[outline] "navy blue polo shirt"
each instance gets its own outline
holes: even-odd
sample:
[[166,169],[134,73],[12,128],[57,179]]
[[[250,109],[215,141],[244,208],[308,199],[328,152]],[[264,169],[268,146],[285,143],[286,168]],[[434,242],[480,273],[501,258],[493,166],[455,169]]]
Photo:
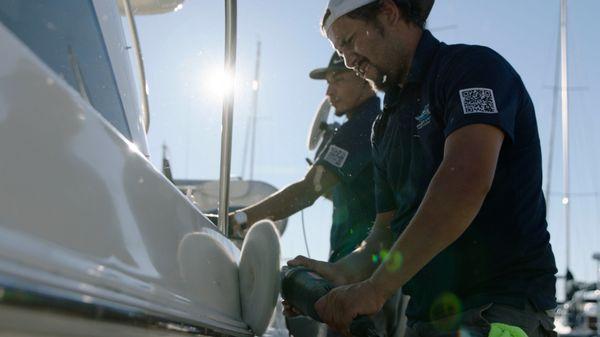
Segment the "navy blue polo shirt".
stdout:
[[386,92],[383,112],[375,122],[372,135],[377,205],[377,212],[397,211],[392,223],[393,232],[398,236],[408,224],[421,202],[431,180],[442,160],[445,140],[453,131],[471,124],[489,124],[501,129],[505,135],[492,185],[477,216],[460,238],[439,254],[409,281],[403,289],[411,298],[407,314],[411,322],[432,320],[492,302],[523,308],[528,302],[541,310],[555,308],[555,262],[547,230],[545,202],[541,187],[542,181],[541,152],[534,107],[520,77],[505,59],[489,48],[469,45],[447,45],[437,40],[425,30],[418,45],[405,85]]
[[370,136],[373,123],[380,111],[380,99],[374,95],[352,111],[352,117],[340,127],[318,157],[315,164],[321,165],[338,177],[339,182],[333,189],[332,193],[333,207],[332,224],[330,236],[330,261],[334,262],[356,249],[368,234],[373,224],[376,213],[375,206]]

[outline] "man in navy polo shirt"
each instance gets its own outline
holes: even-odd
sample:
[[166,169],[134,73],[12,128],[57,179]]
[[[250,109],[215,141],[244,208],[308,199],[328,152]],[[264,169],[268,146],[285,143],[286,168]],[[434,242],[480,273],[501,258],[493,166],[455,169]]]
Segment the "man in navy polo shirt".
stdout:
[[327,80],[328,85],[326,94],[335,110],[335,114],[340,117],[346,115],[348,119],[335,133],[329,142],[320,148],[315,162],[303,179],[286,187],[261,201],[255,204],[230,214],[230,223],[235,231],[245,230],[257,221],[262,219],[281,220],[313,204],[316,199],[327,192],[331,192],[333,211],[330,239],[330,261],[334,262],[353,251],[368,234],[375,217],[375,206],[370,138],[372,125],[377,115],[381,112],[379,99],[373,90],[365,80],[357,76],[344,65],[343,59],[334,53],[327,67],[316,69],[309,74],[312,79]]
[[[313,204],[318,197],[330,191],[333,205],[332,224],[330,234],[330,254],[329,261],[334,262],[355,250],[368,235],[375,219],[375,201],[373,179],[373,170],[370,141],[372,124],[381,111],[380,101],[369,83],[348,69],[341,57],[334,52],[327,67],[313,70],[309,75],[312,79],[326,80],[328,84],[326,95],[335,109],[335,113],[338,117],[346,115],[348,119],[335,133],[329,142],[320,148],[315,162],[303,179],[286,187],[256,204],[230,214],[230,222],[235,233],[247,229],[258,220],[265,219],[277,220],[285,218]],[[384,314],[379,315],[378,326],[386,335],[391,335],[396,328],[398,318],[397,307],[399,299],[397,296],[389,300]]]
[[[328,84],[327,96],[334,107],[336,116],[345,116],[349,119],[335,133],[330,141],[319,149],[315,163],[317,168],[321,167],[323,174],[336,176],[338,183],[332,187],[331,194],[333,205],[332,227],[330,233],[330,261],[334,262],[356,249],[368,234],[375,218],[375,206],[372,164],[370,145],[371,128],[375,118],[381,111],[379,99],[368,83],[345,67],[343,59],[335,52],[331,57],[328,67],[313,70],[310,74],[311,79],[327,80]],[[350,85],[357,86],[366,97],[355,96],[351,93],[343,91],[340,87]],[[343,106],[344,101],[347,106]]]
[[552,336],[553,321],[547,312],[555,307],[555,265],[545,218],[545,203],[541,188],[542,178],[540,145],[533,104],[519,76],[506,60],[489,48],[465,45],[447,45],[438,41],[422,26],[434,1],[416,0],[330,0],[322,27],[334,47],[344,58],[347,65],[385,93],[384,110],[375,123],[372,136],[377,206],[377,215],[373,231],[360,249],[334,264],[299,257],[289,263],[305,265],[339,284],[348,284],[335,289],[318,301],[316,307],[322,319],[337,329],[344,332],[355,315],[367,315],[377,312],[386,299],[400,287],[411,296],[407,314],[409,321],[409,336],[439,336],[466,332],[471,336]]

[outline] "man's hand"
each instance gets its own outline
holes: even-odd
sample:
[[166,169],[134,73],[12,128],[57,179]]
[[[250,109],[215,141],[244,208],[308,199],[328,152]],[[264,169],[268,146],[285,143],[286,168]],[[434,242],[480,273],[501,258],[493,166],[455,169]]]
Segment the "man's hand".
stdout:
[[291,305],[285,300],[282,301],[283,309],[283,315],[291,318],[301,315],[303,314],[296,309],[296,308]]
[[316,302],[315,308],[321,319],[331,327],[339,332],[349,336],[349,328],[350,324],[354,318],[360,315],[373,315],[380,311],[387,299],[376,289],[369,279],[361,282],[335,288]]
[[302,256],[298,256],[293,259],[288,261],[287,264],[290,266],[302,266],[312,270],[336,286],[339,286],[348,283],[345,278],[335,265],[335,264],[327,262],[315,260]]
[[[288,261],[287,264],[290,266],[302,266],[312,270],[333,284],[337,286],[347,283],[345,280],[337,270],[334,264],[322,261],[315,260],[302,256],[298,256],[293,259]],[[285,301],[283,301],[284,311],[284,315],[289,317],[293,317],[301,314],[298,310]]]

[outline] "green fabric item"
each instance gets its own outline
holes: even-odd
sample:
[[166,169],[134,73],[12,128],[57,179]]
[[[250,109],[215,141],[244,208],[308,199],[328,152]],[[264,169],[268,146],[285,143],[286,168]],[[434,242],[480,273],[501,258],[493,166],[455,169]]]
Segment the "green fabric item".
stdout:
[[528,337],[524,330],[519,327],[505,324],[501,323],[492,323],[490,331],[487,337]]

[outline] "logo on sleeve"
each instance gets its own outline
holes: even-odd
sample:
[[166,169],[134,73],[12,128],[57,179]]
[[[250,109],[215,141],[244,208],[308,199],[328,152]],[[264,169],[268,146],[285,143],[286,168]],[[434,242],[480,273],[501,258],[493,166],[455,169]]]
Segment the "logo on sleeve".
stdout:
[[336,167],[341,168],[344,164],[348,156],[348,151],[345,150],[335,145],[331,145],[328,149],[328,150],[325,156],[324,155],[324,160],[330,163]]
[[463,110],[464,114],[481,113],[498,113],[498,112],[494,96],[493,90],[486,88],[470,88],[459,90]]

